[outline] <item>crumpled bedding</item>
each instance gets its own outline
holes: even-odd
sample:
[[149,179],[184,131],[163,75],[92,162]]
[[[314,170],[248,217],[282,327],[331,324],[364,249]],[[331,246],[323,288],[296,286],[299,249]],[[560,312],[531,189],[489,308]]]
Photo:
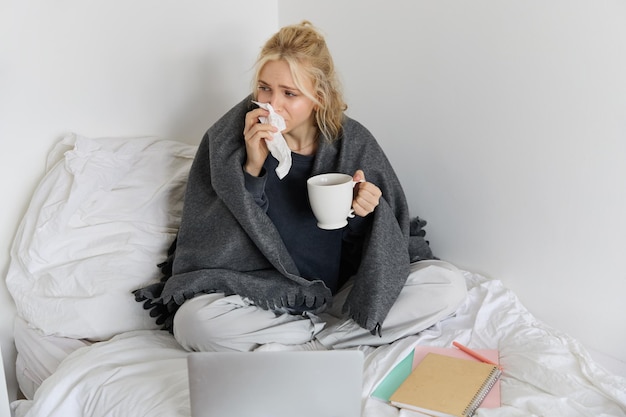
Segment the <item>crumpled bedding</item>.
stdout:
[[[501,381],[501,408],[479,409],[475,415],[485,417],[550,416],[577,417],[626,416],[626,378],[611,374],[594,362],[578,341],[536,319],[520,302],[514,293],[497,280],[489,280],[477,274],[465,271],[469,293],[466,301],[453,316],[420,333],[381,347],[361,347],[365,354],[364,384],[362,393],[363,417],[409,417],[417,414],[393,407],[369,396],[378,383],[415,345],[450,346],[454,340],[474,348],[498,348],[504,371]],[[142,416],[189,417],[186,354],[168,332],[153,330],[135,330],[120,334],[109,340],[81,348],[69,355],[37,391],[33,400],[20,400],[12,404],[16,417]]]
[[69,133],[58,142],[48,156],[48,169],[37,187],[16,233],[11,249],[11,259],[6,279],[7,286],[15,302],[18,315],[44,334],[78,339],[105,340],[122,332],[144,329],[157,329],[157,325],[134,299],[133,290],[159,280],[161,274],[156,264],[166,258],[167,249],[175,238],[180,222],[187,176],[197,148],[180,142],[152,137],[89,138]]

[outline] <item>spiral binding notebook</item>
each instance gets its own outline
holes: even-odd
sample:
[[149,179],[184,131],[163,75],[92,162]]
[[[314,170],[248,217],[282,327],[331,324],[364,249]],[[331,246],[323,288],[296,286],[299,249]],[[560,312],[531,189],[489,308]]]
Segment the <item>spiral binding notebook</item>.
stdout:
[[501,372],[497,366],[481,362],[472,361],[433,353],[429,353],[415,368],[400,386],[390,397],[390,403],[398,407],[404,408],[439,417],[467,417],[472,415],[479,406],[500,376]]

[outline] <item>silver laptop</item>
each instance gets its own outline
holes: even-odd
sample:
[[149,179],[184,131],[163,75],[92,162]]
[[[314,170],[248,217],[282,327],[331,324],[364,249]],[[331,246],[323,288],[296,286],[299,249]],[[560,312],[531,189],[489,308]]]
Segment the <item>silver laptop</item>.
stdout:
[[364,358],[362,352],[357,350],[331,350],[327,351],[236,352],[201,352],[189,354],[188,359],[191,417],[360,417]]

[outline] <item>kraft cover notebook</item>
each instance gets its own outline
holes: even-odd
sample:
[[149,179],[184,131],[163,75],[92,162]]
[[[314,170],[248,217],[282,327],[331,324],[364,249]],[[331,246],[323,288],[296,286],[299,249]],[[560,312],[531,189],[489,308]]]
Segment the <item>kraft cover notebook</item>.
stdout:
[[500,369],[494,365],[429,352],[419,363],[394,393],[390,397],[391,404],[401,408],[406,408],[439,417],[467,417],[472,415],[489,392],[501,375]]
[[[424,345],[417,345],[411,350],[407,356],[403,359],[389,372],[385,376],[376,386],[370,396],[388,403],[391,396],[417,365],[428,353],[436,353],[475,361],[479,360],[465,352],[455,347],[439,347]],[[498,379],[481,404],[479,408],[496,408],[501,407],[500,379]],[[494,363],[499,363],[499,351],[496,349],[475,349],[476,352]]]

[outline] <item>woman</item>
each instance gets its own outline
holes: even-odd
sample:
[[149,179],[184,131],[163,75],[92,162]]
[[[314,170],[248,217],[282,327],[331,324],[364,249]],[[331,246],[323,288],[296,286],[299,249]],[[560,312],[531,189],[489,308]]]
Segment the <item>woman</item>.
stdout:
[[[421,232],[412,237],[408,209],[403,190],[387,158],[369,131],[343,113],[346,108],[335,73],[333,62],[323,37],[307,21],[283,28],[268,41],[258,57],[253,94],[234,107],[206,132],[190,171],[181,224],[176,244],[171,251],[171,276],[165,282],[139,290],[135,296],[171,331],[184,348],[191,350],[248,350],[306,344],[315,348],[337,348],[361,344],[380,345],[423,329],[452,313],[466,295],[462,276],[452,266],[419,265],[412,274],[410,261],[433,258]],[[357,182],[353,204],[355,215],[344,229],[330,231],[319,229],[307,201],[306,178],[324,172],[350,173]],[[288,173],[282,180],[276,173],[278,162],[269,152],[268,145],[280,132],[291,151],[292,162]],[[268,103],[286,122],[282,133],[269,123],[259,123],[271,114],[252,102]],[[422,286],[423,279],[438,283],[434,286]]]

